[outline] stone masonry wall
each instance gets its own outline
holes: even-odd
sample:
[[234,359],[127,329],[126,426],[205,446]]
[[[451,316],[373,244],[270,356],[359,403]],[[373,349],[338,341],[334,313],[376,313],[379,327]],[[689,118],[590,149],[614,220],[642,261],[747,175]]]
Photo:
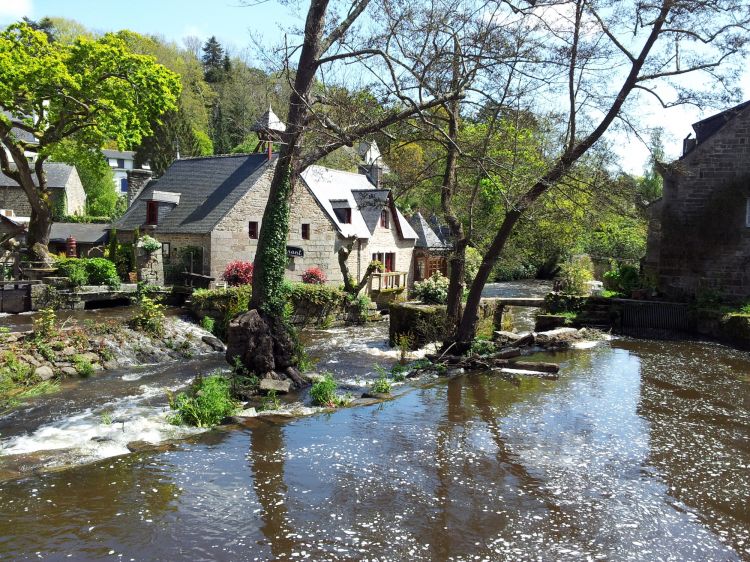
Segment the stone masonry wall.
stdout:
[[703,291],[714,291],[741,301],[750,297],[750,229],[746,225],[747,202],[750,197],[750,112],[746,109],[682,159],[673,165],[671,173],[665,174],[663,205],[661,216],[661,240],[656,239],[657,249],[649,248],[650,262],[658,255],[658,272],[660,288],[671,297],[693,296]]
[[[342,278],[339,270],[335,252],[337,248],[337,234],[330,221],[302,182],[297,182],[291,200],[289,226],[288,245],[300,247],[304,250],[304,257],[288,258],[287,277],[298,282],[306,269],[315,266],[320,267],[326,274],[331,282],[341,282]],[[229,262],[235,260],[254,261],[258,240],[249,238],[248,228],[250,220],[257,222],[259,232],[274,170],[270,168],[255,185],[216,226],[211,234],[211,275],[218,279]],[[301,227],[303,223],[310,224],[310,240],[302,240]]]
[[81,215],[85,214],[86,208],[86,195],[78,173],[74,166],[65,189],[66,207],[66,214],[71,215]]
[[[72,215],[85,215],[86,195],[76,170],[74,169],[71,174],[68,184],[65,190],[58,188],[52,188],[53,209],[57,207],[62,198],[62,209],[65,214]],[[17,216],[27,217],[31,215],[32,208],[24,191],[20,186],[1,186],[0,191],[0,209],[12,209]]]

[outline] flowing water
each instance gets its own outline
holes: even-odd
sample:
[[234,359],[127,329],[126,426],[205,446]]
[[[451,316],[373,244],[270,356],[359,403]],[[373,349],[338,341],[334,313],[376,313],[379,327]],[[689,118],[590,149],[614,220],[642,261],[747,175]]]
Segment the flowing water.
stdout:
[[[32,405],[1,425],[5,459],[37,455],[47,439],[58,447],[47,455],[77,451],[78,466],[0,483],[0,559],[95,560],[105,558],[138,560],[750,560],[750,356],[712,343],[616,339],[585,348],[536,356],[562,364],[560,380],[523,379],[516,385],[485,373],[404,385],[394,401],[294,419],[254,418],[247,426],[186,435],[176,450],[125,455],[120,447],[145,431],[164,439],[166,432],[163,387],[178,387],[194,374],[221,365],[218,358],[106,376],[65,388],[59,396]],[[394,363],[399,352],[386,348],[387,323],[368,326],[306,333],[311,353],[347,387],[357,390],[375,376],[374,364]]]

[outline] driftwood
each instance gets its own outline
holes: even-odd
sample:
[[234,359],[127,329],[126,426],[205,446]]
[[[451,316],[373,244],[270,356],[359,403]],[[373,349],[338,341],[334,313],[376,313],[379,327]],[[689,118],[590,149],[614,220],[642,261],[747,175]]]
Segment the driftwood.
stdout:
[[550,373],[558,373],[560,368],[558,364],[546,362],[520,361],[515,361],[510,363],[510,367],[513,368],[543,372]]

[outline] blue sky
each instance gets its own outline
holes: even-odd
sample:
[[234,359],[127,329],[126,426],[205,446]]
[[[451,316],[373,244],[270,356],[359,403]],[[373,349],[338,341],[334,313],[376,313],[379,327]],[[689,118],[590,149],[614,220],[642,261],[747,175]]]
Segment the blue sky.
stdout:
[[[213,35],[234,55],[245,55],[250,62],[255,61],[252,37],[256,37],[263,45],[278,45],[283,37],[283,30],[302,26],[303,20],[292,6],[283,6],[274,0],[262,1],[254,6],[243,6],[243,0],[60,0],[0,0],[0,27],[26,16],[36,19],[46,16],[64,17],[75,20],[96,31],[107,31],[127,28],[143,34],[156,34],[177,42],[188,35],[197,36],[203,40]],[[662,126],[665,131],[664,139],[667,156],[673,158],[678,157],[682,147],[681,139],[691,132],[691,124],[715,112],[711,110],[704,112],[692,107],[674,108],[666,111],[656,106],[651,107],[643,106],[642,118],[652,126]],[[620,134],[610,136],[624,169],[639,174],[648,158],[648,150],[636,139]],[[745,73],[741,83],[746,99],[750,98],[750,70]],[[304,0],[299,2],[303,10],[307,4]]]
[[265,2],[255,6],[242,6],[243,0],[130,0],[117,2],[102,0],[0,0],[0,26],[16,21],[24,15],[36,19],[46,16],[64,17],[78,21],[87,27],[99,31],[109,31],[127,28],[145,34],[157,34],[178,42],[185,36],[194,35],[204,40],[212,35],[216,36],[222,44],[229,46],[232,52],[237,53],[251,46],[251,33],[261,38],[266,44],[275,44],[281,36],[280,28],[300,24],[301,20],[290,7],[285,7],[275,2]]

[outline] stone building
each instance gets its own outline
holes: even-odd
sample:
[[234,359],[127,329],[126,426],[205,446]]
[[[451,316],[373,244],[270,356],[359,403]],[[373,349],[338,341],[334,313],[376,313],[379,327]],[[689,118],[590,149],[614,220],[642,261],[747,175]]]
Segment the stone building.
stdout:
[[682,158],[662,168],[661,173],[664,179],[663,197],[650,205],[650,227],[644,271],[655,279],[661,292],[672,298],[689,298],[710,292],[738,301],[746,301],[750,296],[750,101],[693,124],[696,137],[684,141]]
[[[68,164],[53,162],[45,162],[44,167],[47,177],[48,188],[52,195],[53,207],[65,215],[85,215],[86,195],[76,168]],[[0,172],[0,209],[12,210],[16,216],[22,216],[29,217],[31,213],[31,206],[25,193],[17,182]],[[34,183],[37,184],[36,178],[34,174]]]
[[428,221],[418,211],[408,220],[418,236],[414,252],[414,263],[411,269],[412,278],[410,282],[421,281],[430,277],[437,272],[447,277],[448,271],[448,256],[452,249],[452,245],[444,234],[442,229],[434,221]]
[[[189,158],[175,161],[161,178],[150,182],[143,188],[123,217],[114,225],[121,240],[130,241],[136,227],[142,233],[148,232],[162,242],[166,271],[190,267],[186,255],[190,253],[193,271],[219,280],[227,264],[234,260],[253,261],[276,158],[259,154]],[[347,264],[352,275],[361,276],[372,259],[382,260],[392,272],[377,276],[370,289],[388,288],[395,283],[405,284],[417,235],[394,205],[389,191],[375,188],[364,175],[311,166],[300,175],[291,199],[287,274],[291,280],[300,280],[303,272],[311,267],[318,267],[324,271],[331,283],[343,283],[338,260],[338,249],[343,245],[352,246]]]

